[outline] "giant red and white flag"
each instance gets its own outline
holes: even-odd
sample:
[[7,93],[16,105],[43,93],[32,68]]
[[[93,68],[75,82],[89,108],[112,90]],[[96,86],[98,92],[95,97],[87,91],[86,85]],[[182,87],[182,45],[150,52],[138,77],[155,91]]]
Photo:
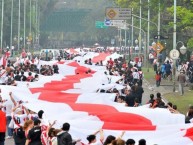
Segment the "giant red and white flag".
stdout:
[[[2,96],[8,96],[9,91],[11,90],[16,98],[30,102],[25,104],[26,107],[37,112],[43,109],[47,120],[52,121],[57,120],[57,126],[61,127],[62,123],[67,122],[71,123],[71,128],[70,132],[74,138],[81,138],[84,143],[87,143],[86,139],[87,135],[91,134],[100,128],[103,128],[106,137],[111,134],[116,136],[120,135],[121,131],[125,130],[126,132],[123,139],[133,138],[137,141],[142,138],[146,139],[148,145],[152,145],[156,144],[161,145],[193,145],[193,125],[184,123],[185,116],[181,114],[173,114],[166,109],[156,108],[158,109],[152,109],[144,107],[139,107],[135,108],[129,107],[125,107],[124,105],[113,102],[115,94],[103,93],[96,93],[97,88],[108,85],[108,80],[104,74],[105,69],[101,67],[97,70],[97,66],[83,66],[76,62],[71,61],[64,64],[59,64],[60,73],[53,76],[41,76],[39,82],[32,82],[29,84],[29,88],[20,86],[26,86],[26,82],[19,82],[18,87],[8,86],[0,86],[4,95]],[[87,74],[86,71],[91,68],[91,73]]]

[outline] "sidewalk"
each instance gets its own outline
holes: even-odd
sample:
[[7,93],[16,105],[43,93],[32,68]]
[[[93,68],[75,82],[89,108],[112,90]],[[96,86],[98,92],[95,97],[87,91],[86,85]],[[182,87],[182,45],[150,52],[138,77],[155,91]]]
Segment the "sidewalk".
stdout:
[[[173,85],[173,81],[168,80],[166,79],[162,79],[159,87],[156,86],[156,83],[154,78],[150,79],[149,81],[145,80],[143,80],[144,95],[143,95],[144,97],[142,103],[144,103],[148,101],[149,100],[149,96],[152,92],[154,95],[158,92],[160,92],[165,102],[169,102],[164,98],[164,95],[170,93],[174,93],[173,90],[174,86]],[[178,93],[178,82],[176,78],[175,85],[175,93]],[[189,89],[188,87],[184,87],[184,91],[188,91]],[[178,76],[178,72],[177,71],[176,77]],[[148,95],[148,99],[147,97]]]

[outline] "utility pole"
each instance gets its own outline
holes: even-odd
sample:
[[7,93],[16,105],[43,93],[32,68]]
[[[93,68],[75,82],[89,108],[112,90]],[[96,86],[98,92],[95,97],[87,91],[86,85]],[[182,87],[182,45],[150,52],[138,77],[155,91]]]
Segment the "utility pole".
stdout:
[[32,32],[32,0],[28,0],[30,1],[30,36]]
[[141,31],[142,23],[141,19],[142,15],[142,1],[140,0],[140,26],[139,39],[139,49],[140,51],[138,52],[142,53],[142,45],[141,40],[142,42],[141,37]]
[[3,54],[3,31],[4,17],[4,0],[2,0],[2,10],[1,15],[2,13],[1,20],[1,48]]
[[[133,36],[135,35],[133,34],[134,32],[133,24],[134,24],[134,17],[133,17],[133,8],[132,8],[132,15],[131,18],[132,18],[132,22],[131,22],[132,24],[131,24],[132,26],[131,26],[131,49],[133,49],[134,46],[133,41],[134,41]],[[132,58],[130,54],[130,59]],[[132,50],[133,51],[133,50]]]
[[[174,0],[174,19],[173,34],[173,50],[177,49],[176,48],[176,8],[177,4],[176,0]],[[176,77],[175,79],[176,73],[176,59],[174,59],[173,62],[173,91],[174,93],[176,89],[175,86],[175,81]]]
[[13,50],[11,50],[12,53],[13,56],[14,54],[14,52],[12,52],[13,51],[15,50],[12,49],[13,43],[13,0],[11,2],[11,26],[10,39],[10,48]]
[[36,18],[36,22],[35,20],[36,28],[35,39],[35,43],[37,47],[38,37],[38,0],[36,0],[35,6],[35,10],[36,16],[35,14]]
[[149,72],[149,47],[150,33],[150,0],[148,0],[148,26],[147,39],[147,45],[146,49],[147,55],[146,54],[147,59],[146,57],[147,65],[147,72]]
[[24,34],[23,43],[25,49],[26,41],[26,0],[24,0]]
[[21,7],[21,0],[19,0],[19,4],[18,15],[18,39],[17,37],[18,45],[18,50],[20,50],[20,21]]
[[126,23],[126,19],[125,22],[125,49],[126,51],[127,41],[127,36]]
[[[159,43],[160,42],[160,0],[159,0],[159,4],[158,4],[158,30],[157,30],[157,35],[159,36],[157,38],[158,38],[157,41]],[[159,58],[158,58],[159,57],[159,51],[157,50],[157,45],[156,45],[156,50],[157,50],[157,61],[159,62]],[[161,60],[160,60],[161,61]],[[161,63],[161,62],[160,63]]]

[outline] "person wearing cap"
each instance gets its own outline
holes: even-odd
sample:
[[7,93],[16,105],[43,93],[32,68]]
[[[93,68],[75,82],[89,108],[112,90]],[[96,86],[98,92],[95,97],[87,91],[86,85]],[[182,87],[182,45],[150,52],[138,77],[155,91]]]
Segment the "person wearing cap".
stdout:
[[[89,145],[103,145],[104,138],[104,134],[102,129],[101,129],[97,131],[93,134],[87,136],[87,139],[89,143]],[[96,140],[96,136],[99,132],[100,134],[100,140]]]
[[5,114],[1,109],[0,107],[0,145],[4,145],[5,138],[6,128],[6,115]]
[[181,70],[179,76],[178,74],[177,80],[179,83],[179,91],[181,96],[184,95],[184,87],[186,80],[186,75],[185,75],[183,70]]

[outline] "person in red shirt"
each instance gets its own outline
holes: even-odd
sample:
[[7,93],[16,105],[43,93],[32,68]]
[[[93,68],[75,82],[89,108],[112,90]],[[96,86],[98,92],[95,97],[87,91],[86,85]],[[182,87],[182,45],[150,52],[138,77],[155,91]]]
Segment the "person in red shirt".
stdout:
[[114,63],[114,62],[111,57],[110,60],[108,62],[110,68],[112,68]]
[[155,77],[156,82],[156,86],[159,87],[160,85],[161,79],[161,75],[157,70]]
[[8,49],[5,53],[5,57],[8,59],[9,58],[11,54],[9,50]]
[[34,78],[35,77],[33,77],[31,72],[29,72],[28,75],[27,80],[28,82],[32,82]]
[[27,55],[24,49],[23,52],[21,54],[22,58],[26,58]]
[[5,114],[1,109],[0,107],[0,145],[4,145],[5,140],[6,126],[6,115]]

